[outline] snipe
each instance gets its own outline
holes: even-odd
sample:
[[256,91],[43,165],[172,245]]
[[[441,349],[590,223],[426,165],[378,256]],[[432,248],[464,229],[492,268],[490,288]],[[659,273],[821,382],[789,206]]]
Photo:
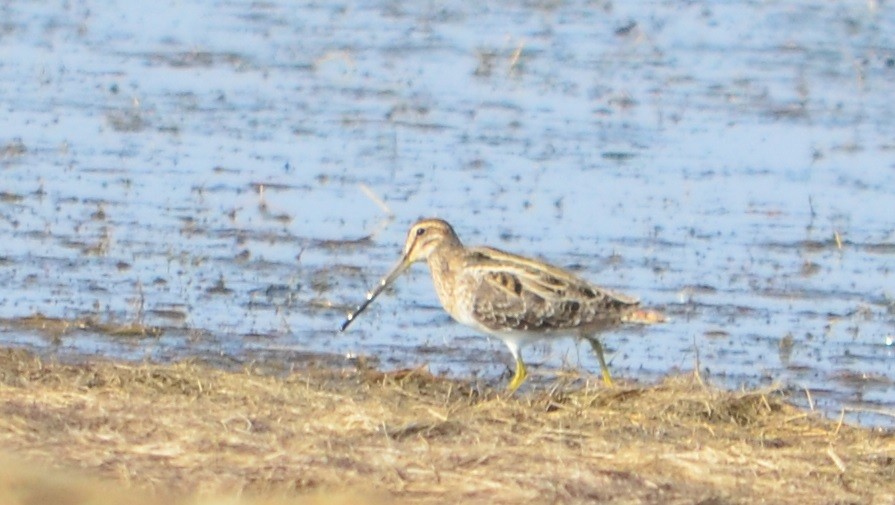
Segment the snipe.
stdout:
[[526,380],[527,372],[519,350],[530,341],[570,335],[587,340],[592,347],[600,363],[603,381],[610,385],[612,381],[601,344],[596,335],[602,330],[627,322],[647,324],[665,320],[660,313],[640,308],[636,299],[598,287],[562,269],[543,262],[488,247],[467,248],[462,244],[450,224],[441,219],[421,219],[410,228],[401,259],[393,269],[367,296],[365,302],[347,317],[339,331],[344,331],[375,299],[379,294],[416,261],[427,261],[437,295],[444,309],[457,321],[502,339],[515,359],[517,369],[508,387],[513,392]]

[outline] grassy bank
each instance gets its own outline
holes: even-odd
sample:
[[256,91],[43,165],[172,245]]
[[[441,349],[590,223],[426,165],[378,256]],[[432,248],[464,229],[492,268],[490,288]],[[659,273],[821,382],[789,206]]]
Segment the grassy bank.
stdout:
[[653,386],[582,387],[558,382],[553,388],[523,391],[513,397],[472,384],[434,377],[421,370],[388,372],[307,367],[283,377],[251,371],[231,372],[195,363],[133,365],[102,361],[73,365],[44,361],[24,351],[0,350],[0,453],[0,496],[5,504],[34,503],[29,496],[56,490],[72,504],[117,503],[126,495],[131,503],[274,503],[344,501],[436,503],[465,501],[495,503],[549,502],[690,503],[888,503],[895,501],[895,436],[825,420],[787,404],[772,391],[720,392],[689,377],[675,377]]

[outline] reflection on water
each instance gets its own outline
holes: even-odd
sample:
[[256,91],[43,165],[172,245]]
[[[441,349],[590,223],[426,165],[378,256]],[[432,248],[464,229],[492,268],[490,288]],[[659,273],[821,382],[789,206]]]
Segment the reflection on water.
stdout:
[[[464,240],[543,257],[665,310],[673,320],[664,326],[620,331],[604,336],[618,377],[642,381],[699,366],[706,378],[731,388],[777,383],[828,414],[891,427],[895,398],[893,383],[892,189],[895,185],[895,130],[891,83],[895,81],[895,21],[874,4],[574,3],[495,7],[464,2],[304,6],[276,1],[263,3],[183,2],[168,10],[122,4],[8,2],[3,8],[0,36],[4,47],[0,124],[0,220],[3,341],[60,354],[81,353],[165,360],[193,354],[231,360],[292,359],[310,352],[377,356],[385,367],[430,365],[433,370],[497,381],[509,363],[502,346],[455,324],[439,308],[423,266],[419,266],[345,335],[335,333],[344,314],[396,259],[408,224],[424,214],[449,218]],[[526,350],[538,383],[565,366],[597,370],[593,357],[570,341]],[[37,314],[56,320],[93,322],[53,333],[16,322]],[[102,328],[156,328],[158,333],[115,334]]]

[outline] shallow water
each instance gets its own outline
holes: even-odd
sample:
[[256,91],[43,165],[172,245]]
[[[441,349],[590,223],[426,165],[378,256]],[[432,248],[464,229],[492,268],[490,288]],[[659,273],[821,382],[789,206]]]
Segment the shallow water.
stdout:
[[[464,241],[540,256],[666,311],[673,320],[662,326],[627,329],[603,335],[616,376],[641,381],[699,366],[705,378],[730,389],[775,384],[791,390],[795,400],[866,425],[892,426],[895,421],[893,294],[895,151],[895,16],[888,4],[831,2],[689,3],[536,2],[499,6],[446,2],[297,5],[291,2],[179,2],[141,7],[127,2],[8,2],[0,6],[0,241],[0,316],[6,320],[0,340],[60,355],[98,354],[125,358],[166,360],[195,355],[238,363],[258,359],[290,361],[313,353],[377,357],[385,368],[429,365],[433,371],[502,382],[512,361],[503,346],[451,321],[438,306],[424,267],[417,266],[343,335],[335,332],[344,315],[397,259],[407,226],[420,215],[450,219]],[[161,336],[118,336],[74,329],[56,335],[14,322],[35,313],[74,320],[84,317],[161,327]],[[598,370],[589,350],[570,341],[525,349],[536,382],[550,378],[562,367]]]

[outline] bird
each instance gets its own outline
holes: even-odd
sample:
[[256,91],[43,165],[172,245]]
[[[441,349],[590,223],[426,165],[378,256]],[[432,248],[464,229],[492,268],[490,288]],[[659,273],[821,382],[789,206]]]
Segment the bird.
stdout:
[[424,218],[410,226],[400,260],[386,276],[367,294],[364,302],[348,315],[340,328],[341,333],[389,286],[415,263],[425,261],[428,265],[437,297],[445,310],[455,321],[502,340],[515,359],[515,372],[507,387],[511,394],[522,385],[528,374],[521,352],[523,346],[534,341],[570,336],[585,340],[591,345],[600,363],[602,379],[607,386],[613,383],[597,333],[624,323],[651,324],[666,320],[660,312],[641,308],[638,299],[599,287],[559,267],[537,260],[490,247],[465,247],[449,222],[436,218]]

